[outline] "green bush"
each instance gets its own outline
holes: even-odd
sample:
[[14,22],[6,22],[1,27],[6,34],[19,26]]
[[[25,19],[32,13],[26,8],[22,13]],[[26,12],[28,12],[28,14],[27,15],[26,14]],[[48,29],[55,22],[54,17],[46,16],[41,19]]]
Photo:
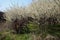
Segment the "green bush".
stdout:
[[57,24],[53,25],[47,25],[49,26],[48,29],[48,33],[52,35],[60,37],[60,24]]
[[33,22],[29,22],[29,24],[27,24],[28,29],[29,27],[30,32],[33,32],[38,33],[39,29],[39,27],[37,23]]
[[9,32],[3,32],[2,34],[1,32],[0,40],[30,40],[31,39],[32,40],[32,35],[30,34],[20,34],[22,35],[18,34],[13,34]]

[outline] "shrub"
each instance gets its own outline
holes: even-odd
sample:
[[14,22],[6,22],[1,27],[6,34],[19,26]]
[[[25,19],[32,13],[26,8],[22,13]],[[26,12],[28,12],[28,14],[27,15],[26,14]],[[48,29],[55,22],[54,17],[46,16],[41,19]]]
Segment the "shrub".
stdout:
[[29,33],[30,31],[27,25],[27,23],[28,25],[30,21],[33,21],[33,18],[29,17],[25,17],[27,18],[23,18],[19,20],[20,19],[16,19],[13,23],[14,25],[13,30],[16,31],[17,35],[19,32],[20,34]]
[[27,25],[28,29],[29,27],[30,32],[34,33],[32,32],[37,33],[39,32],[39,27],[37,23],[33,22],[29,22]]

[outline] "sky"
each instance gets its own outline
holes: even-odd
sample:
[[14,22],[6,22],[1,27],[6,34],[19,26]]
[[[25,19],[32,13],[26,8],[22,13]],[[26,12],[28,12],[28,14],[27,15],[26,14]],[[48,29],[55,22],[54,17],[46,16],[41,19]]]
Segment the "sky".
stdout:
[[8,7],[14,4],[17,5],[18,4],[20,6],[25,6],[29,5],[32,1],[33,0],[0,0],[0,11],[2,11],[6,9],[6,8],[10,8]]

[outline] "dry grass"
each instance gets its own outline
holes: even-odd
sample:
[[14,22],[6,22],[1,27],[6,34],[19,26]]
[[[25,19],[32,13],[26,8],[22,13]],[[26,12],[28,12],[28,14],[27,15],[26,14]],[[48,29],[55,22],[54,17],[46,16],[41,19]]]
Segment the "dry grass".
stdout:
[[[6,17],[8,21],[9,19],[11,21],[16,19],[16,16],[19,20],[21,17],[21,15],[24,17],[30,16],[31,17],[39,19],[39,17],[43,16],[44,13],[48,18],[50,15],[54,15],[55,17],[55,14],[57,17],[57,18],[60,16],[57,16],[58,15],[60,15],[60,10],[59,12],[60,8],[58,5],[59,4],[55,4],[57,3],[53,0],[52,1],[50,0],[41,0],[43,1],[39,0],[37,2],[33,1],[31,4],[24,8],[23,7],[15,6],[10,7],[10,9],[7,9],[6,13]],[[59,0],[57,0],[57,1],[58,1]]]

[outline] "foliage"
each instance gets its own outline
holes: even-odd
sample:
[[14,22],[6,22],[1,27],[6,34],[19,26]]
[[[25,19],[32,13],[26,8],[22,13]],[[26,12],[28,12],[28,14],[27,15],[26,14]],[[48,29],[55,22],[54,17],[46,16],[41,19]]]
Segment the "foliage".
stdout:
[[47,25],[49,26],[48,29],[48,33],[52,35],[60,37],[60,24],[57,24],[53,25]]
[[1,32],[0,35],[1,33],[0,38],[0,40],[32,40],[32,35],[30,34],[20,34],[22,35],[18,34],[13,34],[10,32],[8,32],[4,31],[6,32]]
[[39,31],[39,25],[37,23],[33,22],[29,22],[29,24],[27,24],[28,29],[29,27],[30,32],[38,33]]

